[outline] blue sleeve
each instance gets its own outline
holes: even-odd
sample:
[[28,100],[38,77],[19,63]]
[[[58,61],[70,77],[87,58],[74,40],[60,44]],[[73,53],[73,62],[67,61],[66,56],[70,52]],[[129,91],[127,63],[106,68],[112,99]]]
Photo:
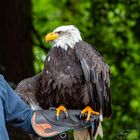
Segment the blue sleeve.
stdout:
[[20,128],[24,131],[29,133],[33,133],[33,130],[31,124],[31,119],[33,112],[34,111],[30,108],[29,108],[27,104],[22,101],[22,100],[8,84],[4,79],[2,75],[0,75],[0,99],[2,100],[4,111],[5,121],[13,126]]

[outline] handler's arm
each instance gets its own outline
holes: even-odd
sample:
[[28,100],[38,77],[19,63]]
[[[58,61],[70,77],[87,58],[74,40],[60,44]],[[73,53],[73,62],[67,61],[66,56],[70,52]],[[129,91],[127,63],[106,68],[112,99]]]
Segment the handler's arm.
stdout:
[[29,133],[33,133],[33,130],[31,124],[31,119],[33,112],[33,110],[28,107],[15,92],[8,84],[4,79],[2,75],[0,75],[0,100],[2,100],[3,108],[4,115],[6,123],[8,123],[12,125],[13,126],[20,128],[24,131]]

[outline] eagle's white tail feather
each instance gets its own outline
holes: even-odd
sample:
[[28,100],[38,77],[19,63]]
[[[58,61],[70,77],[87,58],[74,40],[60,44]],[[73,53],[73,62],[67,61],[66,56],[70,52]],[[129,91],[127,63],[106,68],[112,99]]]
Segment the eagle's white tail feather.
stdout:
[[94,140],[96,140],[96,139],[98,135],[102,138],[103,138],[103,131],[101,121],[99,121],[99,125],[98,126],[97,131],[94,137]]
[[103,116],[102,109],[100,109],[100,113],[99,117],[102,122],[103,120]]
[[96,131],[98,131],[101,138],[103,138],[103,131],[101,121],[99,121],[99,123],[98,130]]
[[99,115],[100,121],[103,121],[103,115],[101,114]]
[[79,131],[74,131],[74,140],[90,140],[90,136],[88,130],[86,129]]

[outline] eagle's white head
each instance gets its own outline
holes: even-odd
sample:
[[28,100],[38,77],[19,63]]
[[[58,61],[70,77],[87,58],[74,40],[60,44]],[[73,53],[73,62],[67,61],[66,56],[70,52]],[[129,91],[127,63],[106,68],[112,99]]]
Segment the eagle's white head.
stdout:
[[53,47],[60,47],[66,50],[66,52],[69,46],[72,50],[74,47],[76,42],[80,42],[78,41],[82,40],[80,33],[80,32],[75,26],[71,25],[66,25],[68,26],[61,26],[57,28],[52,32],[46,35],[45,39],[48,43],[50,40],[53,44]]

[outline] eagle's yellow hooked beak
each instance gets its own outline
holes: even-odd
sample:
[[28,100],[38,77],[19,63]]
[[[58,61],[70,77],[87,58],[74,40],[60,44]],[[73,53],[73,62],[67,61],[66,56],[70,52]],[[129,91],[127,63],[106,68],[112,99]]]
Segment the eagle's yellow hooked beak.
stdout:
[[58,38],[60,36],[56,33],[53,32],[49,33],[45,36],[46,43],[47,42],[52,41]]

